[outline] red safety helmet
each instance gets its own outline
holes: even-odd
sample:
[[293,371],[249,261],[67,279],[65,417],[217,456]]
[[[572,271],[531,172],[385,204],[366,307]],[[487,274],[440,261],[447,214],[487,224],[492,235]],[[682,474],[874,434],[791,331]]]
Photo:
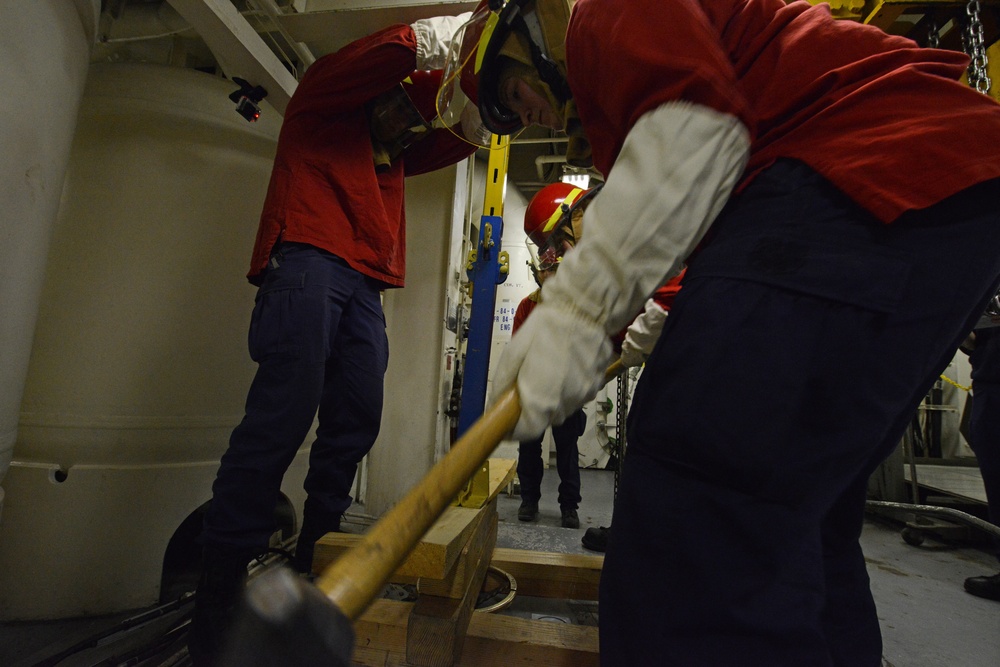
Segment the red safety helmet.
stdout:
[[544,247],[552,232],[570,210],[574,202],[584,194],[585,190],[564,182],[557,182],[548,185],[541,189],[532,199],[529,203],[524,215],[524,231],[531,241],[540,248]]
[[583,228],[574,224],[573,220],[575,211],[582,210],[604,184],[600,184],[587,190],[562,182],[548,184],[534,196],[527,207],[524,218],[524,230],[527,237],[526,242],[531,258],[530,262],[533,272],[552,269],[556,267],[567,250],[575,246]]

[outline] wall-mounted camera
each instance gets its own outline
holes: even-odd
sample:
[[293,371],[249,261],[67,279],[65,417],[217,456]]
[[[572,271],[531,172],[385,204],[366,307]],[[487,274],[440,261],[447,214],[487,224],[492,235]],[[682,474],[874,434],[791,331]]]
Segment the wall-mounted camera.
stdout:
[[240,89],[229,95],[229,99],[236,103],[236,111],[249,122],[254,122],[259,119],[261,111],[260,107],[258,103],[267,96],[267,91],[261,86],[252,86],[244,78],[232,77],[233,82],[239,85]]

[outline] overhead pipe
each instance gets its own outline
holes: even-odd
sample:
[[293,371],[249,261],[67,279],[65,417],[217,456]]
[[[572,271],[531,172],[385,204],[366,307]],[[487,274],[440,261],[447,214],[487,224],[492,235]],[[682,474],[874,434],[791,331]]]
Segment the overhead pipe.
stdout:
[[539,179],[543,181],[546,180],[543,171],[543,165],[548,164],[562,164],[566,163],[567,159],[565,155],[542,155],[536,157],[535,160],[536,168]]

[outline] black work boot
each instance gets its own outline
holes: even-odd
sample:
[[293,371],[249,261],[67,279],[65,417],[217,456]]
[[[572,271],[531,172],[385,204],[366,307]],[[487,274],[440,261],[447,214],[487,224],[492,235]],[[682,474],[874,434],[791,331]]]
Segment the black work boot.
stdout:
[[580,527],[580,523],[577,510],[573,508],[563,508],[561,511],[561,526],[565,528],[577,529]]
[[605,552],[607,548],[611,527],[588,528],[581,540],[583,547],[589,550],[601,552]]
[[245,556],[227,553],[206,547],[201,575],[196,591],[195,602],[188,642],[190,656],[195,667],[214,667],[218,662],[244,589],[247,577],[247,566],[251,559]]
[[965,590],[975,596],[988,599],[1000,601],[1000,573],[990,576],[980,576],[967,578],[964,583]]
[[291,564],[294,569],[301,574],[312,574],[315,544],[319,538],[331,532],[340,532],[340,515],[322,514],[315,514],[307,512],[297,540],[294,556]]
[[537,520],[539,514],[538,503],[537,501],[533,501],[523,500],[518,511],[518,517],[520,521],[528,522]]

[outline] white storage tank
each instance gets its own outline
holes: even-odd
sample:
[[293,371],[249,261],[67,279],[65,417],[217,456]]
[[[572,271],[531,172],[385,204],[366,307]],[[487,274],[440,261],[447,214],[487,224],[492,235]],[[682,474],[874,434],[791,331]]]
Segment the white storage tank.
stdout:
[[[228,96],[235,88],[230,81],[194,70],[142,64],[95,64],[90,67],[47,265],[12,463],[4,481],[6,500],[0,527],[0,620],[59,618],[107,613],[154,604],[195,553],[192,541],[228,436],[243,414],[243,401],[255,368],[246,351],[246,334],[255,291],[244,279],[282,118],[265,104],[261,119],[252,125],[239,116]],[[302,504],[307,452],[301,451],[285,479],[286,517]]]

